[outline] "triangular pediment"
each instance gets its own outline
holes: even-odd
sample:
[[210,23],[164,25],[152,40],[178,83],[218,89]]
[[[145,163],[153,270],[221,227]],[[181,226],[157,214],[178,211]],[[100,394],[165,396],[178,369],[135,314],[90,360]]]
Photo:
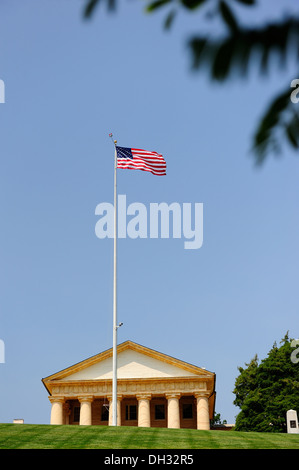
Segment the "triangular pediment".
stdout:
[[[127,341],[117,346],[117,375],[118,379],[136,379],[182,377],[214,377],[213,373],[201,368],[140,345],[131,341]],[[48,377],[42,380],[45,382],[52,382],[64,380],[64,382],[77,381],[112,380],[112,363],[113,349],[107,350]]]

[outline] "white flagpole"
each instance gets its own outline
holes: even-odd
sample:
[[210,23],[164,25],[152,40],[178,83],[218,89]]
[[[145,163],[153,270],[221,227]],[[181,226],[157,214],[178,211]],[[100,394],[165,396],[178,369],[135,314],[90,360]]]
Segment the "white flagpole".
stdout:
[[[117,323],[117,170],[116,172],[117,164],[117,155],[116,146],[117,140],[113,141],[115,147],[114,168],[114,267],[113,290],[113,370],[112,393],[112,425],[117,427],[117,332],[118,328]],[[112,134],[109,135],[113,140]]]

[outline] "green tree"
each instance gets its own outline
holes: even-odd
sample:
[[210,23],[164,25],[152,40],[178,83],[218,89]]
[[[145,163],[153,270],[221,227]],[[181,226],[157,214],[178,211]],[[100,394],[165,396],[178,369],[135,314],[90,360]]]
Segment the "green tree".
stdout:
[[258,359],[256,355],[249,364],[246,364],[246,368],[238,367],[240,374],[236,379],[234,391],[235,397],[234,404],[242,410],[237,416],[235,429],[241,431],[286,432],[286,414],[287,410],[292,409],[299,410],[299,364],[292,361],[291,356],[293,349],[287,333],[281,342],[278,348],[275,342],[267,357],[258,364]]
[[[236,16],[235,7],[257,8],[257,0],[154,0],[147,4],[146,10],[151,13],[161,8],[167,9],[164,24],[166,29],[170,28],[179,10],[185,9],[191,12],[200,11],[205,22],[214,20],[218,22],[216,28],[210,28],[216,34],[206,33],[197,34],[190,38],[188,46],[191,53],[193,68],[198,70],[204,68],[208,69],[211,78],[220,82],[227,80],[234,74],[243,77],[247,77],[252,66],[263,74],[268,74],[273,68],[272,58],[276,56],[280,62],[280,66],[284,67],[291,54],[294,71],[289,80],[266,107],[256,128],[252,141],[252,151],[257,163],[261,164],[269,153],[279,154],[283,151],[281,143],[285,140],[294,149],[299,150],[299,106],[290,99],[291,93],[296,91],[296,85],[291,85],[292,81],[299,78],[298,60],[299,56],[299,18],[289,16],[276,21],[259,26],[255,25],[251,26],[246,25]],[[109,10],[113,10],[116,5],[116,0],[86,0],[84,15],[89,18],[101,1],[106,1]],[[223,34],[219,35],[219,30],[224,30]],[[222,25],[219,29],[219,19]]]
[[212,423],[213,425],[217,424],[221,425],[222,424],[227,424],[227,420],[222,420],[221,415],[222,414],[214,412],[214,416],[212,420]]

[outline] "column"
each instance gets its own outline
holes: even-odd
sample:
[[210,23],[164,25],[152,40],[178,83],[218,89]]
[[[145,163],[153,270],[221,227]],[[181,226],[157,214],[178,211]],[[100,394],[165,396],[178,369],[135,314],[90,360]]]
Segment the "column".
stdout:
[[121,426],[121,401],[122,397],[121,396],[117,396],[117,426]]
[[202,430],[209,430],[210,428],[209,410],[209,406],[208,395],[206,394],[196,394],[195,396],[197,400],[197,429]]
[[91,425],[92,423],[92,409],[91,409],[93,398],[92,396],[80,396],[82,397],[78,397],[78,399],[80,403],[80,420],[79,424],[82,425]]
[[180,394],[178,393],[174,393],[170,394],[166,394],[166,397],[168,401],[167,420],[167,427],[170,428],[180,428],[180,421],[179,402]]
[[[121,426],[121,404],[122,396],[118,395],[117,398],[117,426]],[[109,426],[112,426],[113,422],[113,411],[112,400],[112,396],[107,396],[107,398],[109,402],[109,420],[108,422]]]
[[112,396],[107,396],[107,398],[109,402],[109,412],[108,425],[111,426],[112,426],[113,420],[113,416],[112,418],[113,413],[112,398]]
[[50,396],[49,399],[52,405],[51,410],[51,417],[50,424],[57,425],[62,425],[63,423],[63,415],[64,417],[63,410],[63,405],[65,400],[64,397],[56,397]]
[[138,401],[138,426],[141,427],[150,427],[151,425],[150,412],[150,403],[151,395],[149,394],[147,395],[137,395],[136,397]]

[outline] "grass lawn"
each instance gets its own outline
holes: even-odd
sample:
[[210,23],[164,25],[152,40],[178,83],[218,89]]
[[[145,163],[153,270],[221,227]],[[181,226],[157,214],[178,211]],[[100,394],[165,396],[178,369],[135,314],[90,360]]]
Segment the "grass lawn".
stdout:
[[186,429],[149,428],[127,427],[90,426],[66,426],[23,424],[0,424],[0,449],[299,449],[299,434],[260,433],[254,432],[220,431],[202,431]]

